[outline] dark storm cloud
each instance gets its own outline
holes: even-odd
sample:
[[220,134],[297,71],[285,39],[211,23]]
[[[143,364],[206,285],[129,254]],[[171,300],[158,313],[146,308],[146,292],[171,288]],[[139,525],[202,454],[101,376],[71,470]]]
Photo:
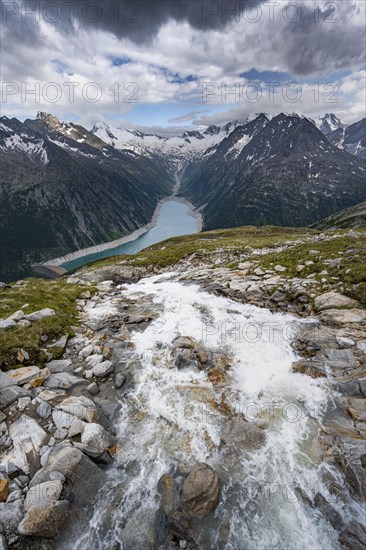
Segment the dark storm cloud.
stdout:
[[23,13],[22,20],[34,21],[38,13],[45,21],[57,25],[58,30],[70,31],[76,22],[87,28],[99,29],[113,33],[119,38],[128,38],[136,42],[149,42],[157,33],[162,25],[170,19],[180,22],[187,21],[192,27],[203,31],[223,27],[232,20],[237,22],[250,10],[254,9],[266,0],[134,0],[42,0],[38,1],[28,0],[2,0],[9,24],[13,22],[13,11]]
[[325,74],[330,72],[348,68],[358,63],[363,64],[365,54],[366,34],[363,25],[353,26],[351,20],[358,12],[361,19],[365,13],[360,13],[359,6],[345,3],[343,4],[334,2],[327,5],[315,15],[314,10],[310,5],[301,4],[301,17],[285,26],[279,46],[282,50],[283,58],[289,71],[296,75],[307,76],[321,71]]

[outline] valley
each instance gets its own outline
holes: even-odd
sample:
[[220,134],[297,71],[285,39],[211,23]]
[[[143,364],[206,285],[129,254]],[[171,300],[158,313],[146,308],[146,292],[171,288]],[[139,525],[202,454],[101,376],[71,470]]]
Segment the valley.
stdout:
[[[314,121],[295,114],[270,117],[264,113],[218,126],[213,125],[200,131],[187,131],[176,137],[165,137],[96,123],[91,131],[73,123],[62,122],[52,115],[40,112],[35,120],[20,121],[2,116],[0,123],[0,159],[2,166],[0,193],[2,248],[0,279],[6,282],[32,273],[32,265],[47,263],[53,258],[74,258],[102,251],[103,255],[109,254],[114,242],[122,244],[136,237],[154,224],[153,216],[159,203],[170,196],[176,184],[174,174],[178,173],[181,184],[176,194],[179,200],[188,200],[200,213],[204,230],[249,225],[305,226],[366,200],[366,186],[364,151],[365,119],[348,127],[330,113]],[[171,235],[163,231],[161,239]]]

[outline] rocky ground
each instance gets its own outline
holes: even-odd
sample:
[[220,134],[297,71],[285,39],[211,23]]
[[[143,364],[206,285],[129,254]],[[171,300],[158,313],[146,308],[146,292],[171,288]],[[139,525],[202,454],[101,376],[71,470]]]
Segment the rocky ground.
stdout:
[[[45,337],[42,362],[34,363],[32,354],[25,346],[17,349],[17,367],[0,372],[0,427],[1,431],[0,496],[0,548],[39,548],[39,540],[44,548],[54,547],[66,528],[91,514],[93,499],[105,482],[106,470],[113,461],[118,445],[114,426],[123,400],[128,398],[138,360],[131,335],[137,330],[142,332],[159,313],[157,306],[148,300],[134,300],[121,297],[119,286],[147,275],[175,271],[174,279],[188,285],[194,283],[210,293],[275,311],[283,311],[299,317],[311,317],[311,322],[302,325],[292,344],[302,359],[293,364],[293,370],[315,378],[322,378],[334,397],[334,406],[319,429],[319,439],[324,459],[341,470],[346,485],[358,502],[365,502],[366,494],[365,470],[366,466],[366,308],[351,292],[345,293],[346,283],[331,270],[343,268],[344,250],[324,258],[316,247],[325,240],[317,236],[311,238],[306,255],[296,259],[296,265],[281,263],[284,251],[293,249],[295,243],[243,252],[221,249],[188,255],[167,265],[139,266],[127,260],[80,270],[67,279],[67,285],[83,287],[76,301],[78,320],[70,333]],[[199,463],[181,480],[168,473],[160,479],[157,489],[161,502],[157,512],[155,548],[195,548],[195,530],[213,510],[220,498],[220,478],[208,464]],[[172,351],[175,368],[191,367],[206,370],[212,384],[225,383],[226,358],[212,356],[200,343],[177,340]],[[366,527],[357,521],[342,526],[332,505],[320,493],[312,502],[339,531],[339,546],[355,550],[364,548],[366,543]],[[33,325],[56,314],[52,307],[26,313],[22,310],[13,311],[1,321],[0,334],[7,335],[14,329],[30,330]],[[364,242],[364,234],[353,232],[350,236]],[[231,418],[233,435],[238,418]],[[255,445],[261,435],[251,434]],[[58,349],[56,360],[51,348]],[[360,254],[353,246],[351,254]],[[314,264],[318,270],[309,273]]]

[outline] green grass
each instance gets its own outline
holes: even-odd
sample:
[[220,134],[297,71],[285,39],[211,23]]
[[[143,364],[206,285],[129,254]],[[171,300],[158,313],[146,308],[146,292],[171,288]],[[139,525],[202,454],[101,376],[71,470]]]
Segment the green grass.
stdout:
[[[76,301],[86,289],[94,293],[94,287],[82,285],[67,284],[65,278],[54,281],[39,279],[26,279],[21,286],[13,285],[8,289],[0,290],[0,318],[6,318],[16,311],[21,309],[27,314],[48,307],[55,310],[55,315],[32,323],[29,327],[16,327],[6,331],[0,331],[0,366],[2,370],[20,366],[17,359],[17,351],[22,348],[29,353],[30,359],[27,364],[42,365],[46,359],[46,354],[41,350],[64,334],[73,335],[72,326],[78,324],[78,313]],[[58,358],[62,351],[58,348],[50,348],[54,358]],[[21,307],[26,304],[30,304],[27,308]],[[40,338],[48,336],[44,341]]]
[[180,260],[193,254],[199,257],[218,250],[244,252],[252,248],[265,248],[295,240],[300,237],[314,235],[319,232],[305,228],[285,228],[269,226],[259,228],[252,226],[246,226],[232,229],[217,230],[172,238],[152,246],[133,256],[119,256],[97,261],[88,266],[93,269],[117,264],[122,261],[127,261],[129,265],[140,267],[166,267],[174,264]]
[[[295,246],[279,253],[268,254],[261,258],[259,266],[263,269],[269,269],[277,264],[281,265],[287,268],[284,276],[305,278],[315,272],[317,281],[324,278],[329,282],[336,282],[338,277],[340,282],[344,284],[344,292],[359,300],[362,304],[366,305],[366,294],[365,290],[366,282],[366,230],[361,230],[362,237],[344,236],[345,231],[337,232],[337,236],[330,240],[313,244],[309,243]],[[297,273],[296,266],[310,260],[315,263],[305,267],[301,272]],[[339,263],[340,267],[327,264],[324,260],[333,260],[340,258]],[[309,250],[318,250],[318,254],[309,254]],[[321,274],[325,269],[329,274]],[[335,234],[333,230],[330,235]]]

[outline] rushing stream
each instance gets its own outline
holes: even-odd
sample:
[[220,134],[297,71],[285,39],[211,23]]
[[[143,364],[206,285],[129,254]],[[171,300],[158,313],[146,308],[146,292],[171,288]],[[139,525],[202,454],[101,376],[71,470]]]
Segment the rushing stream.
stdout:
[[[184,285],[165,275],[150,278],[121,288],[121,293],[129,298],[152,299],[159,315],[145,330],[134,334],[135,350],[131,353],[142,362],[134,371],[135,386],[125,397],[118,422],[118,451],[114,465],[109,470],[109,480],[98,500],[90,526],[67,546],[80,549],[119,548],[134,550],[153,548],[155,515],[158,505],[156,486],[161,475],[176,470],[187,473],[198,460],[214,466],[221,479],[222,487],[220,500],[212,518],[199,535],[199,548],[206,550],[216,549],[239,550],[311,550],[339,548],[338,534],[310,502],[319,490],[346,521],[362,513],[343,490],[343,497],[330,494],[325,481],[331,479],[342,487],[340,475],[321,460],[317,440],[319,425],[328,405],[328,394],[320,381],[292,372],[291,364],[297,358],[291,346],[291,337],[298,321],[287,315],[278,314],[203,292],[196,285]],[[172,365],[170,353],[172,342],[178,334],[192,337],[203,342],[208,349],[221,349],[232,358],[228,384],[223,387],[214,387],[208,380],[205,372],[190,368],[179,370]],[[221,435],[228,418],[220,408],[211,405],[224,402],[235,412],[242,412],[246,419],[263,428],[266,437],[265,444],[259,449],[245,451],[239,456],[228,453],[225,446],[220,446]]]

